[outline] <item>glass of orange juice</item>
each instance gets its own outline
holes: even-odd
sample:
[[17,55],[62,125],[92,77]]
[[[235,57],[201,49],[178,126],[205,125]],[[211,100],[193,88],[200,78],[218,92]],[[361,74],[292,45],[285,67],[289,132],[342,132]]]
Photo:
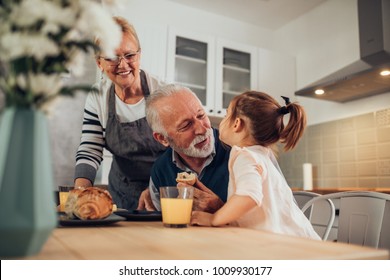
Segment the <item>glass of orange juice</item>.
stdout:
[[162,218],[164,226],[169,227],[179,228],[186,227],[190,224],[191,216],[193,201],[193,196],[194,190],[192,186],[185,186],[181,187],[171,186],[167,186],[163,187],[160,187],[160,198],[162,214]]
[[69,193],[70,190],[74,189],[74,186],[59,186],[58,188],[59,192],[59,196],[60,210],[58,211],[64,212],[65,210],[65,206]]

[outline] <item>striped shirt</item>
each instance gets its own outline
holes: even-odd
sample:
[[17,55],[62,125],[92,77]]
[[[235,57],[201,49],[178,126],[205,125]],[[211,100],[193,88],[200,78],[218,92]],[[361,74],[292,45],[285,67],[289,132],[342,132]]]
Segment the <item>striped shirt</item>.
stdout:
[[[103,159],[103,150],[105,146],[105,131],[108,118],[108,102],[109,92],[112,82],[107,79],[98,86],[98,92],[90,92],[87,97],[84,110],[84,114],[80,144],[76,156],[75,179],[80,178],[84,178],[88,179],[92,182],[94,182],[97,171]],[[145,72],[147,82],[151,93],[156,89],[162,86],[163,82],[159,81]],[[120,116],[120,119],[128,119],[131,117],[124,116]],[[141,118],[145,116],[145,113],[141,114],[136,114]],[[116,112],[120,115],[120,110]],[[117,104],[120,100],[116,99]],[[145,102],[143,102],[143,107],[145,106]],[[122,105],[117,105],[117,107]]]

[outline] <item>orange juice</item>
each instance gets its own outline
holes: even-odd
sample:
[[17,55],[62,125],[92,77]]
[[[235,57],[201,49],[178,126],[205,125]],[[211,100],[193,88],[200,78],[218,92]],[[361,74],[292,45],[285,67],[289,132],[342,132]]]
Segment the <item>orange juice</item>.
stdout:
[[192,209],[193,199],[166,198],[161,198],[161,202],[162,216],[164,225],[171,226],[169,225],[176,226],[187,226],[190,222]]
[[70,192],[59,192],[59,197],[60,207],[60,211],[63,212],[65,211],[65,206],[69,193]]

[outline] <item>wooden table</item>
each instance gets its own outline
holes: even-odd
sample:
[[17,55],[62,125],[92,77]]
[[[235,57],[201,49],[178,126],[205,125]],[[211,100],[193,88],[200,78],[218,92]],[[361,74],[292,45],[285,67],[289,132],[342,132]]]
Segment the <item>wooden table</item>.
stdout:
[[110,226],[88,227],[63,227],[55,229],[51,236],[39,254],[25,258],[45,260],[54,259],[64,260],[68,259],[75,260],[97,260],[101,259],[124,260],[136,259],[141,260],[159,259],[172,260],[194,260],[265,259],[269,260],[308,259],[389,259],[389,251],[338,243],[317,241],[247,229],[231,227],[214,228],[202,227],[192,227],[177,229],[164,227],[161,222],[139,222],[123,221]]

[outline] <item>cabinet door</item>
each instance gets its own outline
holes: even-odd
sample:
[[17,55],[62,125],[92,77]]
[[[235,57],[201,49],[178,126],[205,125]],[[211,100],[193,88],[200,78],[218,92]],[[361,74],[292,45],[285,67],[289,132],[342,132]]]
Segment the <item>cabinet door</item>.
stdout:
[[181,32],[176,29],[171,28],[169,31],[168,45],[167,78],[168,82],[178,83],[189,88],[194,92],[195,92],[205,108],[206,112],[210,112],[215,107],[214,100],[213,86],[215,81],[213,68],[215,64],[214,53],[215,48],[213,39],[211,37],[192,34],[189,31]]
[[218,40],[217,44],[216,63],[216,82],[215,107],[217,116],[223,116],[226,114],[226,110],[230,102],[236,95],[249,90],[255,90],[257,86],[257,48],[252,46],[245,45],[234,42],[223,40]]

